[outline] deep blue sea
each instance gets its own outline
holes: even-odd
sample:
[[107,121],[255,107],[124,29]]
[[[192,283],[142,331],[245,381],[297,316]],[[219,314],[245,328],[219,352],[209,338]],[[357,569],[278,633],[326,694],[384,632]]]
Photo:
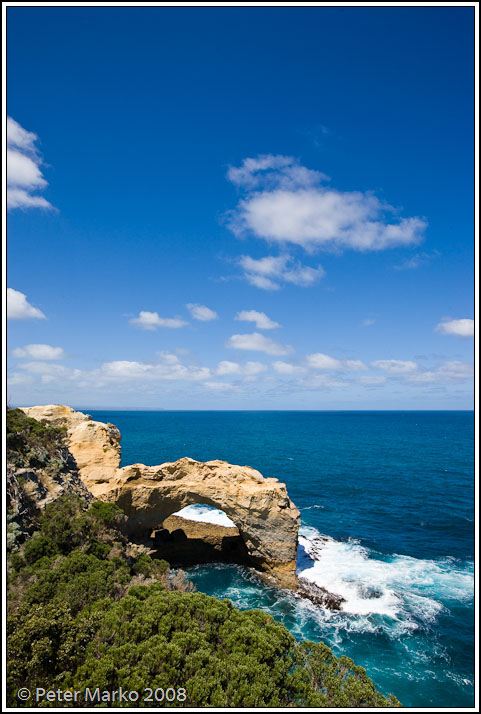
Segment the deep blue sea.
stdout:
[[275,477],[286,483],[289,495],[302,513],[298,567],[300,574],[345,597],[344,611],[328,612],[299,597],[267,587],[248,571],[234,565],[197,566],[187,572],[199,591],[230,600],[241,609],[258,608],[268,611],[297,637],[326,641],[337,654],[344,653],[363,666],[382,692],[395,694],[406,707],[473,707],[474,631],[473,585],[474,534],[474,417],[472,412],[190,412],[94,411],[93,419],[115,423],[122,433],[122,465],[138,462],[153,465],[187,456],[200,460],[220,459],[258,469],[264,476]]

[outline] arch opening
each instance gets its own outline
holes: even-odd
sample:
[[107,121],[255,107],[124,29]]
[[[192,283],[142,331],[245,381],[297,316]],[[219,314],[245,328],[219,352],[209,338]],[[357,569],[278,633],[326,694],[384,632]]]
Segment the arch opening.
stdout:
[[210,504],[194,501],[166,517],[159,526],[152,531],[151,536],[154,552],[153,557],[166,559],[174,566],[187,566],[202,563],[218,562],[233,563],[247,565],[249,561],[249,555],[247,547],[240,531],[231,518],[221,509]]

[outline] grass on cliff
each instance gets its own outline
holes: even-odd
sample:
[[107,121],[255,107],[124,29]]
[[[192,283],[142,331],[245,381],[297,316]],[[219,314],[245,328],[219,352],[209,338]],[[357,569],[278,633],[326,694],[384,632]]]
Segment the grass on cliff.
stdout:
[[[193,592],[191,584],[179,572],[172,577],[168,563],[139,553],[123,534],[124,513],[114,504],[96,501],[88,505],[79,497],[68,493],[49,504],[36,521],[38,530],[8,557],[7,668],[7,704],[13,707],[30,705],[17,699],[18,688],[70,689],[131,690],[142,692],[145,687],[182,691],[181,701],[120,703],[120,706],[147,707],[384,707],[399,706],[398,700],[378,693],[365,671],[346,657],[337,658],[324,643],[297,642],[287,629],[267,614],[257,610],[240,612],[229,602]],[[20,410],[9,410],[9,442],[12,453],[20,456],[40,449],[57,449],[63,442],[62,432],[25,416]],[[92,702],[62,703],[62,707],[93,708]],[[54,707],[59,703],[44,701],[41,706]]]

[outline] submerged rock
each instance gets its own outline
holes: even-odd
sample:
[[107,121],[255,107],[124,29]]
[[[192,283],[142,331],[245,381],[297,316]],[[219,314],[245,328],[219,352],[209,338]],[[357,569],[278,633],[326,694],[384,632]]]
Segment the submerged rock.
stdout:
[[342,610],[342,605],[346,599],[339,595],[330,592],[321,586],[315,584],[302,579],[298,579],[298,584],[297,593],[302,597],[306,597],[316,604],[328,609],[336,611]]

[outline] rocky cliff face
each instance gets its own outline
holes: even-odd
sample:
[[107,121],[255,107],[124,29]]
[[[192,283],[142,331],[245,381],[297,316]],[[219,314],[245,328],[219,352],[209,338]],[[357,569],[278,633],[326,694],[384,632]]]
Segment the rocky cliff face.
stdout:
[[92,495],[81,480],[76,462],[64,441],[62,432],[37,426],[32,430],[32,420],[22,415],[20,410],[9,410],[7,417],[7,448],[6,471],[7,519],[8,549],[15,548],[36,528],[36,520],[47,504],[65,493],[74,493],[88,502],[94,499]]
[[50,405],[23,409],[26,414],[36,419],[43,419],[56,425],[64,424],[67,429],[69,448],[77,463],[81,480],[96,498],[117,503],[127,515],[127,527],[131,534],[144,535],[159,527],[170,516],[185,506],[195,503],[204,503],[223,510],[235,524],[244,542],[250,563],[254,566],[272,575],[282,585],[293,587],[296,581],[295,574],[297,539],[300,520],[299,512],[288,496],[285,485],[274,478],[265,478],[256,470],[247,466],[239,466],[216,460],[205,463],[186,458],[156,466],[137,464],[120,468],[120,433],[114,425],[92,421],[91,417],[64,406]]

